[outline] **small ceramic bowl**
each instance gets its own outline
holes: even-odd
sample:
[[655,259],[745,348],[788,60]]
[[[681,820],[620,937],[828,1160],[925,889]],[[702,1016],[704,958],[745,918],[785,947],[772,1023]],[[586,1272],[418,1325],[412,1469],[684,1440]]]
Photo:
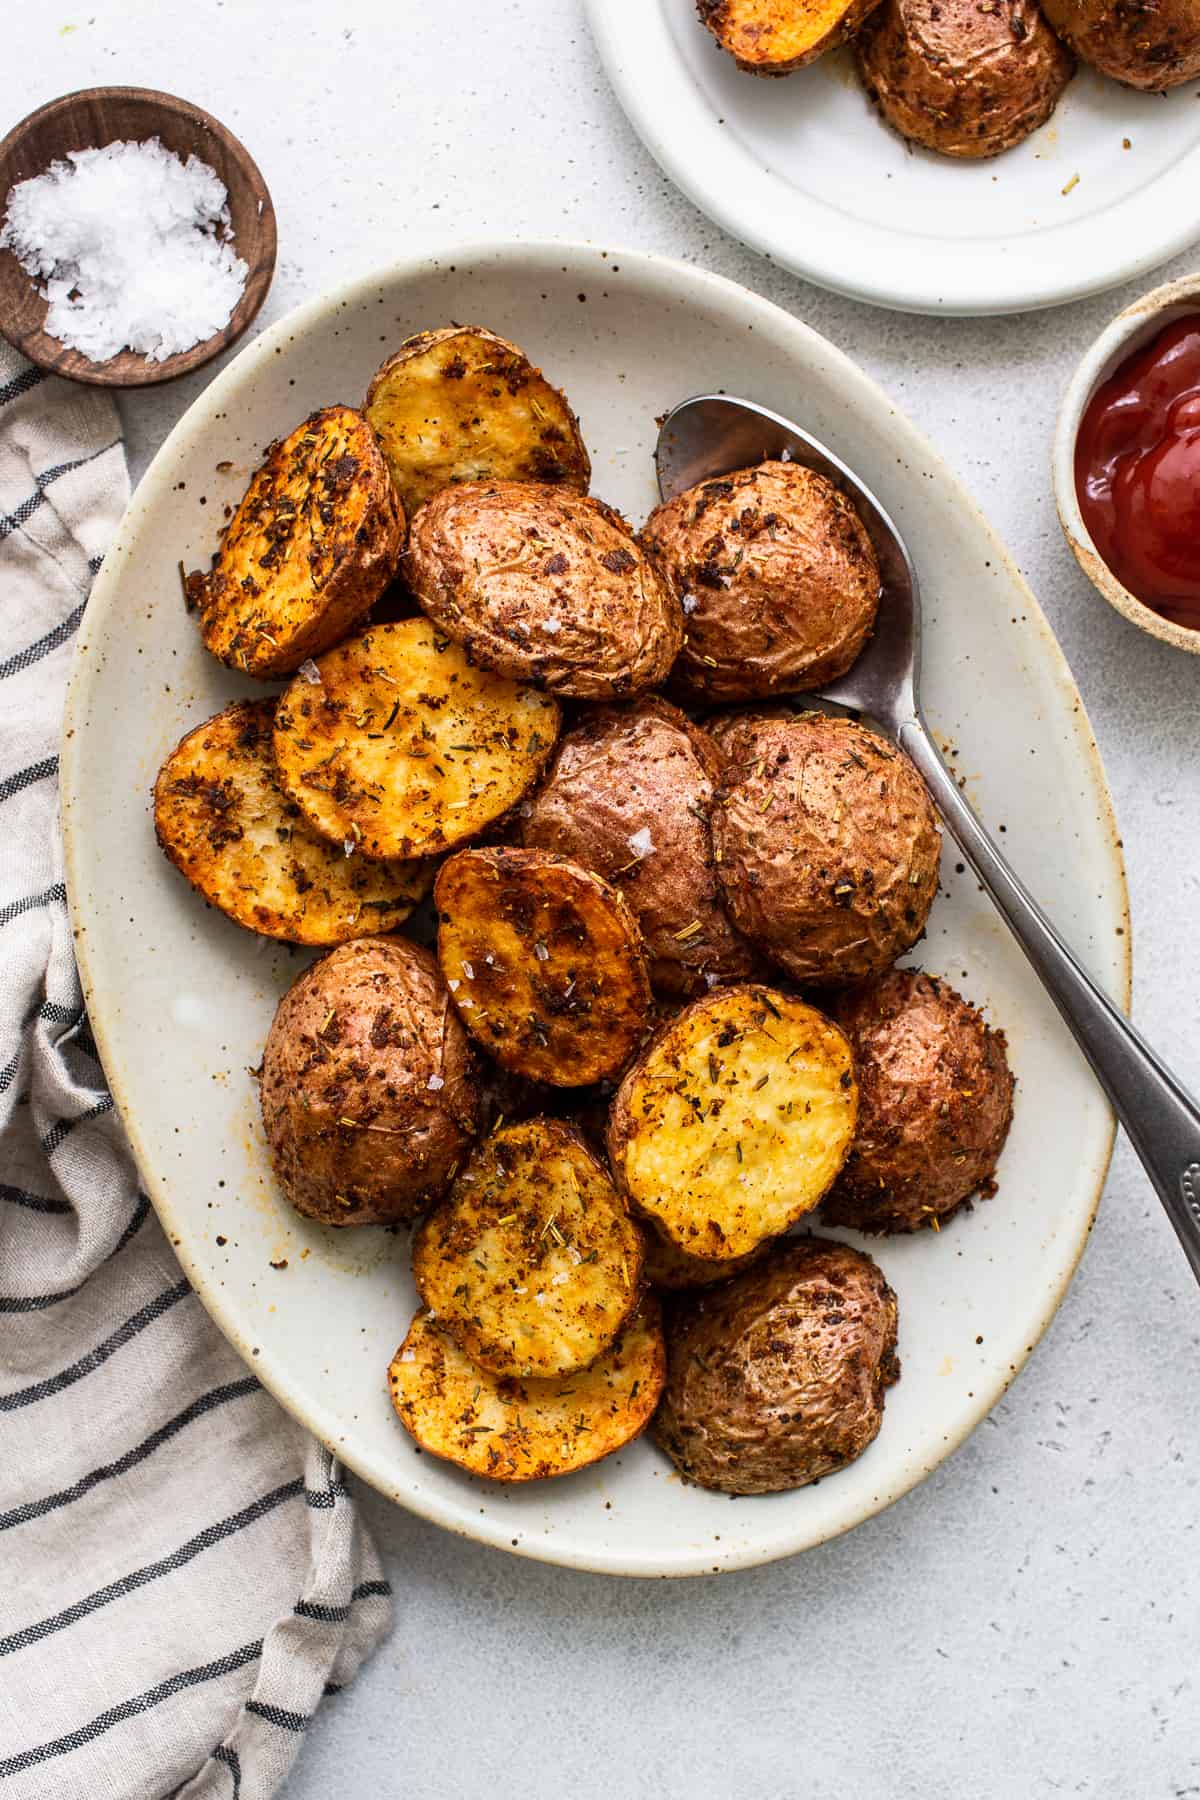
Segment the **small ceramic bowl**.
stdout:
[[249,266],[245,289],[226,326],[204,342],[157,363],[126,349],[104,362],[95,362],[44,332],[47,303],[10,250],[0,251],[0,333],[37,366],[86,384],[133,388],[165,382],[196,369],[235,343],[260,310],[273,276],[276,253],[275,213],[262,175],[241,142],[209,113],[175,96],[150,89],[113,87],[82,90],[49,103],[22,120],[0,143],[0,216],[15,183],[37,175],[70,152],[122,140],[142,141],[157,136],[167,149],[183,159],[193,153],[215,170],[227,189],[234,250]]
[[1200,632],[1166,619],[1139,600],[1116,577],[1099,554],[1083,520],[1077,499],[1074,465],[1075,446],[1081,421],[1095,391],[1129,357],[1178,317],[1200,311],[1200,276],[1200,272],[1163,285],[1131,304],[1107,326],[1078,365],[1065,392],[1059,414],[1053,450],[1053,479],[1059,518],[1069,546],[1092,583],[1117,611],[1154,637],[1193,654],[1200,654]]

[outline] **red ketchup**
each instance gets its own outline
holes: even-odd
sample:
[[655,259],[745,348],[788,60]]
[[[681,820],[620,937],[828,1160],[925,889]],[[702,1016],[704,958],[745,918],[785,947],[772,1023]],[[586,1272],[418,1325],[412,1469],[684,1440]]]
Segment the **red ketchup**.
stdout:
[[1200,631],[1200,316],[1200,312],[1176,320],[1127,360],[1096,392],[1083,416],[1074,452],[1076,491],[1083,519],[1099,554],[1120,582],[1148,607],[1179,625]]

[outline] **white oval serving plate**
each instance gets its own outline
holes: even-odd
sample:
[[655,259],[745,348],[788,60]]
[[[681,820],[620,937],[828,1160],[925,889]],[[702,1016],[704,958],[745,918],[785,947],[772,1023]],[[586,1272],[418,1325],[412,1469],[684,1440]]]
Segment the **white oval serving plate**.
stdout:
[[801,1492],[735,1502],[683,1485],[649,1441],[565,1480],[507,1489],[486,1485],[418,1453],[390,1412],[384,1372],[414,1307],[405,1236],[374,1230],[336,1233],[297,1218],[276,1191],[266,1162],[252,1076],[277,999],[306,957],[255,938],[203,905],[156,849],[148,797],[159,762],[183,732],[248,687],[206,655],[181,599],[178,569],[206,563],[220,519],[269,441],[314,407],[360,397],[377,362],[409,332],[454,318],[483,322],[525,346],[578,407],[593,460],[595,490],[640,521],[652,504],[655,418],[684,395],[722,385],[796,417],[860,472],[907,535],[927,597],[928,707],[981,811],[1070,940],[1114,995],[1128,993],[1125,883],[1104,778],[1077,692],[1046,623],[1003,548],[938,456],[848,359],[786,313],[720,278],[649,256],[553,243],[468,248],[387,271],[302,308],[252,342],[189,409],[142,480],[96,583],[80,634],[62,750],[63,810],[72,916],[93,1028],[147,1187],[188,1274],[214,1318],[277,1398],[381,1492],[457,1532],[532,1556],[597,1570],[648,1575],[704,1573],[762,1562],[822,1541],[878,1511],[932,1471],[996,1402],[1055,1311],[1085,1241],[1111,1152],[1112,1117],[1037,982],[951,848],[921,961],[980,1001],[1007,1030],[1020,1090],[998,1196],[940,1234],[871,1245],[900,1296],[903,1373],[876,1443],[852,1468]]
[[830,289],[887,307],[927,313],[994,314],[1055,305],[1104,289],[1153,268],[1200,237],[1200,110],[1195,82],[1164,96],[1134,92],[1081,67],[1049,122],[1017,149],[985,162],[957,161],[909,147],[880,121],[857,81],[850,51],[841,49],[793,76],[763,80],[740,71],[697,18],[695,0],[585,0],[595,41],[618,100],[646,145],[672,180],[723,229],[786,267]]

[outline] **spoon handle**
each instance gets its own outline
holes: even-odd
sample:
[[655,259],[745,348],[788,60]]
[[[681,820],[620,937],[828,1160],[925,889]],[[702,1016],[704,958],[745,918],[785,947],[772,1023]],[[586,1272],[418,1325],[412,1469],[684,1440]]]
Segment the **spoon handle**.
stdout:
[[919,769],[941,815],[1048,990],[1115,1109],[1172,1222],[1196,1278],[1200,1281],[1200,1108],[1082,967],[997,849],[964,798],[923,723],[915,718],[902,725],[897,735],[902,747]]

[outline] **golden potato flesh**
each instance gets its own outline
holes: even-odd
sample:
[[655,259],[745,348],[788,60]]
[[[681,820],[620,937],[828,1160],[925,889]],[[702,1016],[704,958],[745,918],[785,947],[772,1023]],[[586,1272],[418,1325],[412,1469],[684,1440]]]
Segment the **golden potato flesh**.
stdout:
[[413,1245],[413,1273],[421,1299],[474,1362],[496,1374],[525,1378],[563,1375],[590,1365],[610,1347],[637,1303],[643,1241],[608,1173],[575,1130],[557,1119],[538,1118],[502,1128],[480,1145],[446,1197],[422,1222]]
[[275,700],[238,701],[188,734],[168,757],[155,783],[155,830],[162,849],[203,897],[245,927],[262,935],[320,947],[389,931],[404,921],[433,884],[434,864],[429,861],[371,862],[318,835],[277,784],[272,749]]
[[874,624],[880,591],[879,570],[870,537],[853,504],[825,477],[794,463],[768,462],[696,486],[654,509],[643,530],[641,540],[671,579],[684,609],[686,638],[672,674],[672,686],[693,701],[714,704],[816,688],[845,672],[860,653]]
[[378,436],[397,492],[410,515],[434,493],[454,482],[512,480],[560,484],[586,493],[590,478],[590,464],[576,418],[567,401],[516,346],[482,326],[449,326],[411,336],[382,366],[371,382],[364,410]]
[[742,71],[763,76],[782,76],[805,66],[853,34],[878,0],[697,0],[700,18],[722,48],[734,57]]
[[732,737],[726,784],[713,815],[714,844],[727,907],[736,927],[798,984],[828,984],[855,980],[879,972],[912,946],[924,927],[938,887],[940,834],[924,784],[908,757],[876,734],[850,720],[814,713],[743,723]]
[[862,81],[888,123],[905,138],[947,156],[977,159],[995,156],[1022,142],[1049,118],[1076,68],[1074,58],[1049,28],[1036,0],[996,0],[986,8],[974,0],[884,0],[855,40],[855,52]]
[[947,984],[918,971],[896,969],[839,995],[831,1009],[852,1044],[860,1089],[859,1123],[846,1165],[821,1207],[826,1222],[869,1231],[894,1232],[941,1226],[972,1194],[995,1192],[994,1176],[1012,1119],[1014,1081],[1008,1065],[1004,1034],[990,1029],[981,1014]]
[[625,1064],[650,1025],[651,995],[642,941],[634,917],[620,894],[592,872],[545,852],[498,848],[464,850],[443,864],[433,893],[439,917],[438,956],[454,1002],[469,1032],[498,1062],[515,1073],[559,1087],[583,1086],[616,1074]]
[[1078,56],[1106,76],[1140,90],[1156,92],[1176,87],[1200,77],[1200,11],[1195,0],[1045,0],[1044,11],[1051,27]]
[[723,1281],[751,1265],[768,1251],[770,1239],[743,1256],[720,1261],[696,1257],[681,1249],[655,1227],[648,1225],[644,1235],[646,1240],[643,1273],[648,1286],[661,1292],[682,1291]]
[[703,1487],[740,1496],[796,1489],[834,1473],[859,1457],[881,1430],[886,1389],[898,1379],[896,1297],[873,1259],[848,1245],[812,1236],[782,1243],[761,1263],[732,1280],[674,1303],[667,1334],[668,1380],[655,1424],[655,1438],[685,1477]]
[[342,945],[304,971],[280,1001],[264,1050],[260,1086],[263,1123],[274,1168],[286,1195],[299,1212],[335,1226],[409,1221],[442,1193],[470,1147],[478,1123],[479,1093],[475,1061],[431,953],[402,938],[373,938]]
[[491,1375],[477,1367],[425,1310],[418,1312],[389,1369],[389,1393],[402,1424],[421,1448],[476,1475],[511,1483],[564,1475],[598,1461],[638,1437],[649,1421],[661,1396],[666,1370],[660,1310],[656,1299],[647,1295],[616,1343],[587,1370],[551,1379],[525,1380]]
[[474,483],[445,488],[414,517],[404,573],[424,612],[447,634],[463,645],[474,664],[566,696],[591,700],[621,698],[658,686],[665,678],[683,642],[683,616],[675,594],[617,513],[592,497],[534,483]]
[[842,1166],[852,1140],[857,1112],[857,1090],[849,1044],[839,1029],[813,1008],[775,989],[749,984],[720,990],[686,1008],[656,1036],[623,1079],[613,1104],[606,1138],[610,1164],[634,1206],[673,1243],[692,1256],[721,1262],[747,1254],[766,1238],[776,1236],[817,1205]]
[[657,696],[616,708],[596,708],[562,739],[542,786],[520,809],[522,843],[563,855],[613,882],[626,897],[643,933],[654,991],[670,998],[689,998],[713,983],[746,977],[754,967],[753,952],[734,930],[725,913],[714,860],[709,817],[722,760],[705,732]]
[[373,431],[361,414],[339,405],[315,413],[285,439],[272,445],[227,527],[210,572],[187,577],[188,600],[197,607],[204,644],[221,661],[242,672],[265,679],[287,675],[340,640],[363,620],[394,574],[404,539],[405,519]]
[[474,836],[504,814],[535,781],[559,733],[559,707],[546,695],[470,666],[460,648],[420,617],[373,627],[323,656],[313,670],[302,672],[278,701],[273,748],[280,784],[319,833],[371,859],[427,856]]

